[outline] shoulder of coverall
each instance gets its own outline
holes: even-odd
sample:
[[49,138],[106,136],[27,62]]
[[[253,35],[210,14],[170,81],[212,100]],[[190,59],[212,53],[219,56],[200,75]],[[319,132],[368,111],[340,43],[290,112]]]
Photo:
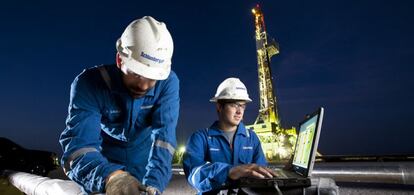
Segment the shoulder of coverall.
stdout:
[[97,65],[93,67],[87,68],[77,75],[73,81],[71,87],[73,90],[80,91],[83,93],[87,92],[92,94],[97,92],[95,91],[106,88],[105,82],[104,81],[97,68],[96,69]]
[[109,64],[111,65],[100,65],[88,68],[83,71],[79,76],[80,79],[85,79],[92,83],[95,85],[103,86],[112,93],[123,94],[127,96],[128,92],[123,83],[121,75],[122,73],[118,67],[114,64]]
[[179,79],[175,72],[172,70],[171,69],[169,76],[168,75],[167,79],[163,80],[158,80],[157,83],[158,84],[164,88],[166,87],[164,86],[171,86],[179,88]]

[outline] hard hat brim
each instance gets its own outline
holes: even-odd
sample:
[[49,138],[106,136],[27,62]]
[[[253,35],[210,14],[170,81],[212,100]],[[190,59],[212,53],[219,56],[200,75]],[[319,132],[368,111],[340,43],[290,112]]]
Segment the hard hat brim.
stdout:
[[135,73],[146,78],[156,80],[163,80],[167,79],[169,75],[171,70],[171,66],[167,65],[166,64],[165,68],[161,67],[151,67],[132,58],[122,57],[120,58],[124,61],[123,65],[125,66],[130,70]]
[[227,100],[242,101],[246,101],[248,103],[253,101],[251,99],[247,97],[246,99],[245,97],[243,98],[244,97],[238,98],[226,98],[222,97],[220,98],[214,97],[212,98],[208,101],[213,102],[217,102],[219,100]]

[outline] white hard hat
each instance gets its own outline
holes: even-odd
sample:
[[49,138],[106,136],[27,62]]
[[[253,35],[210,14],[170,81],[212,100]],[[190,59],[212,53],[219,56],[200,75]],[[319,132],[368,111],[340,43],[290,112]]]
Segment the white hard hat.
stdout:
[[210,102],[218,102],[216,101],[222,99],[235,100],[243,100],[249,102],[253,101],[249,98],[249,96],[247,90],[244,84],[237,78],[227,78],[218,86],[217,91],[214,97],[210,99]]
[[123,64],[122,68],[126,68],[139,75],[154,80],[163,80],[167,78],[171,69],[171,60],[173,52],[173,40],[166,26],[163,22],[160,22],[149,16],[145,16],[145,17],[135,20],[129,24],[121,36],[116,43],[116,48],[121,58]]

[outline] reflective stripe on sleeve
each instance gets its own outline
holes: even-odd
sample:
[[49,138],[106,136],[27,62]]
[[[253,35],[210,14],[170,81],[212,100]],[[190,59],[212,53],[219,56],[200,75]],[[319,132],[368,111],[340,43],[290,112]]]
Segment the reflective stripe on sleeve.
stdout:
[[196,168],[195,169],[195,170],[192,176],[191,177],[191,181],[193,186],[196,186],[196,183],[195,178],[198,173],[199,173],[201,168],[206,165],[210,164],[210,162],[206,162],[206,163]]
[[141,109],[149,109],[153,107],[153,105],[148,105],[144,106],[141,106]]
[[77,159],[79,157],[89,152],[100,152],[95,148],[91,147],[87,147],[85,148],[81,148],[72,153],[64,163],[64,171],[66,172],[71,170],[71,168],[73,161]]
[[169,151],[171,155],[174,155],[175,149],[170,143],[159,140],[156,140],[155,145],[155,146],[163,148]]

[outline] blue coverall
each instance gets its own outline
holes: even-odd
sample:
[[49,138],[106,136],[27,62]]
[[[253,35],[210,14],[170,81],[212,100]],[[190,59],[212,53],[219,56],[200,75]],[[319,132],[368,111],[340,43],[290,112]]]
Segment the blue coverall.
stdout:
[[254,163],[265,166],[267,162],[263,153],[260,142],[256,134],[251,130],[246,129],[243,123],[239,124],[234,136],[233,147],[231,147],[229,143],[218,127],[218,120],[210,128],[199,130],[192,134],[187,143],[183,161],[183,166],[188,182],[200,193],[216,190],[229,181],[228,174],[231,168],[237,165]]
[[82,186],[86,192],[103,192],[105,187],[105,180],[109,174],[116,170],[123,170],[129,172],[145,185],[154,187],[163,192],[171,177],[171,161],[176,145],[176,129],[179,111],[179,81],[177,75],[172,71],[166,80],[157,81],[155,87],[148,91],[146,95],[137,99],[132,99],[122,81],[122,72],[114,65],[105,65],[84,70],[81,74],[76,77],[71,86],[70,100],[65,128],[60,137],[60,142],[64,152],[61,162],[68,177]]

